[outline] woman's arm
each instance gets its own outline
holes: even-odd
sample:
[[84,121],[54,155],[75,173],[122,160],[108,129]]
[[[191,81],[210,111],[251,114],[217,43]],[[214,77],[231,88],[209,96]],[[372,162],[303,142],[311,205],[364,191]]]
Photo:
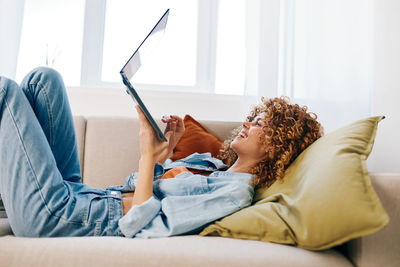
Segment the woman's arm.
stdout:
[[135,192],[132,201],[132,205],[139,205],[147,200],[152,197],[153,193],[153,180],[155,160],[151,158],[145,157],[141,157],[139,161],[138,179],[136,185]]
[[135,193],[133,197],[132,204],[138,206],[153,196],[153,183],[154,167],[156,162],[161,154],[165,153],[168,149],[170,145],[170,138],[172,134],[172,130],[165,133],[168,142],[164,142],[159,140],[156,136],[151,126],[148,122],[144,114],[138,105],[136,108],[139,116],[140,126],[139,138],[140,140],[140,150],[141,156],[139,162],[138,179],[136,184]]

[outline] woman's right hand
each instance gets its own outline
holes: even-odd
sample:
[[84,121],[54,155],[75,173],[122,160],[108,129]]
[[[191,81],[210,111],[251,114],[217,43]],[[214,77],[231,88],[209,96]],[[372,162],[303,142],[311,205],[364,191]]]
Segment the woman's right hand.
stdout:
[[138,113],[140,125],[139,137],[140,141],[140,149],[141,157],[147,160],[151,160],[154,164],[158,159],[159,155],[167,153],[170,145],[170,139],[172,132],[170,131],[165,134],[166,138],[167,138],[168,142],[166,142],[159,140],[150,124],[139,106],[135,106]]

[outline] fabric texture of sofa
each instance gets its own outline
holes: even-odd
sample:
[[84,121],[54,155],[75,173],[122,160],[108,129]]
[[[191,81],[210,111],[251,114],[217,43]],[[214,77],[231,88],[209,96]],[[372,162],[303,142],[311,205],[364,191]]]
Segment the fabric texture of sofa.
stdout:
[[[371,174],[372,183],[390,219],[389,224],[381,231],[349,242],[338,247],[320,251],[312,251],[286,245],[257,241],[217,237],[203,237],[195,235],[143,240],[118,237],[21,238],[14,236],[6,218],[0,218],[0,266],[152,266],[348,266],[400,266],[400,174]],[[104,188],[110,185],[123,184],[127,175],[136,170],[139,157],[139,143],[138,139],[139,123],[137,119],[130,118],[94,117],[74,117],[83,177],[83,182],[91,186]],[[201,124],[212,133],[222,140],[228,137],[232,129],[238,126],[239,122],[226,122],[202,121]]]

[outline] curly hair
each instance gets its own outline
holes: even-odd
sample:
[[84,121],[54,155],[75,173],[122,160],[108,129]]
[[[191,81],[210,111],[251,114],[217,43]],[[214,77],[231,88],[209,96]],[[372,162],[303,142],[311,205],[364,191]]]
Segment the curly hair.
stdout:
[[[283,179],[284,173],[287,168],[296,158],[299,154],[315,141],[323,135],[323,129],[321,125],[317,120],[317,115],[309,111],[306,106],[301,107],[297,104],[290,104],[289,98],[285,97],[266,99],[262,96],[260,104],[254,106],[247,117],[246,121],[250,122],[261,113],[265,114],[264,121],[266,125],[263,129],[266,136],[262,137],[264,146],[267,150],[268,156],[266,160],[261,162],[256,166],[249,170],[256,178],[254,182],[256,186],[270,186],[273,182]],[[225,141],[218,157],[222,160],[230,167],[236,161],[237,157],[236,152],[230,147],[233,140],[237,137],[243,126],[240,126],[232,132],[231,138]]]

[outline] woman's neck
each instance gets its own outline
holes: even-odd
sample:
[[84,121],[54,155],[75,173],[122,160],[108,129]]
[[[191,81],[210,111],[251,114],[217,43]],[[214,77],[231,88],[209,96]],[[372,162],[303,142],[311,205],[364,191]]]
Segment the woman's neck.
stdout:
[[238,158],[231,167],[227,169],[227,172],[244,173],[250,173],[250,170],[258,164],[259,163],[254,161],[248,160],[249,159],[244,160],[239,157]]

